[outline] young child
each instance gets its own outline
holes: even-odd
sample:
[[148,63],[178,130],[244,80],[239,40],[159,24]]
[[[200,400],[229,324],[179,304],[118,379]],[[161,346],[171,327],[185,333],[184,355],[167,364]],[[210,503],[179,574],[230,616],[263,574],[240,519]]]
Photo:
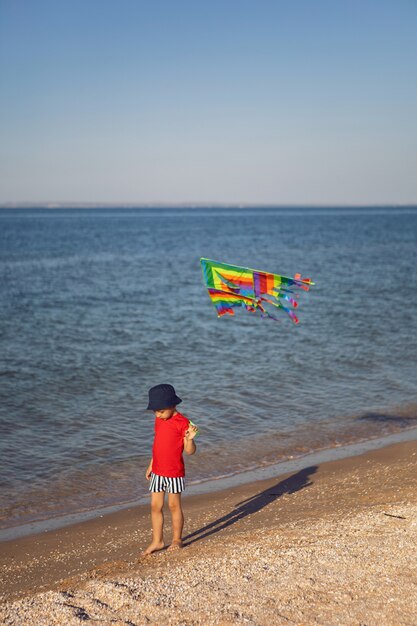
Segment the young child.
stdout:
[[155,434],[152,452],[152,457],[146,472],[146,479],[150,480],[151,502],[151,513],[153,537],[152,541],[143,554],[147,555],[164,548],[163,531],[164,516],[163,511],[165,492],[168,492],[168,503],[172,520],[173,537],[169,550],[181,548],[184,519],[181,502],[181,494],[184,489],[184,481],[185,471],[183,457],[183,451],[190,455],[194,454],[196,450],[194,439],[199,429],[191,424],[187,418],[177,411],[176,407],[182,400],[176,395],[174,387],[168,384],[161,384],[149,389],[149,401],[147,409],[155,412]]

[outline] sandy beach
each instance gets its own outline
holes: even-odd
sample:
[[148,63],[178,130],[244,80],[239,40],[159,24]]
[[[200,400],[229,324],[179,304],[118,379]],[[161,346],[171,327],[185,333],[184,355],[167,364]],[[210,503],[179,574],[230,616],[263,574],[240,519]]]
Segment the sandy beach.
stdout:
[[[186,518],[185,549],[172,553],[165,550],[146,558],[139,557],[151,537],[148,506],[134,507],[82,523],[1,544],[1,595],[0,618],[2,624],[79,624],[82,620],[105,624],[321,624],[412,625],[417,613],[417,579],[415,567],[415,553],[417,542],[417,441],[409,441],[337,461],[308,466],[294,473],[202,496],[190,496],[184,499]],[[167,514],[166,541],[170,537],[169,518]]]

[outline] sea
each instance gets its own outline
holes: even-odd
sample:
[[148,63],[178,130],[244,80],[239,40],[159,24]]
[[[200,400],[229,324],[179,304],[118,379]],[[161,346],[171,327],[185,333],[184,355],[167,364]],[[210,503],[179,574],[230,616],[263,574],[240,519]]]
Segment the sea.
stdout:
[[[186,458],[187,483],[195,486],[324,450],[380,438],[417,428],[417,207],[320,208],[284,207],[215,207],[155,208],[25,208],[0,210],[0,528],[7,529],[138,501],[147,494],[146,468],[151,455],[154,415],[146,410],[149,387],[163,382],[172,383],[183,401],[179,409],[200,427],[196,455]],[[300,295],[297,326],[283,312],[277,322],[240,309],[233,316],[218,318],[203,283],[200,257],[290,276],[310,277],[316,285]]]

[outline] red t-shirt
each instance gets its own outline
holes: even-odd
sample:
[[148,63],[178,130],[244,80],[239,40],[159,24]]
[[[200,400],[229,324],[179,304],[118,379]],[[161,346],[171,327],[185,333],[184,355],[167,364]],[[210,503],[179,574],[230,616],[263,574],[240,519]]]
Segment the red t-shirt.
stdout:
[[155,418],[155,435],[152,453],[152,471],[156,474],[166,477],[181,477],[185,476],[185,470],[183,458],[184,440],[185,433],[189,426],[189,420],[178,412],[170,418],[166,420],[159,418]]

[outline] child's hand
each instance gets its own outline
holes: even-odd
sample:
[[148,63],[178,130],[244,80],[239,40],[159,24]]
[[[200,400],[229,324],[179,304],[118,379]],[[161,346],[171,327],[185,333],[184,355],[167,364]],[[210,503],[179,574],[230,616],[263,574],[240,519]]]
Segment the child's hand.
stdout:
[[195,425],[190,424],[186,432],[185,433],[185,439],[188,440],[192,440],[198,434],[199,430]]
[[146,473],[146,479],[149,480],[151,479],[152,467],[151,465],[147,468]]

